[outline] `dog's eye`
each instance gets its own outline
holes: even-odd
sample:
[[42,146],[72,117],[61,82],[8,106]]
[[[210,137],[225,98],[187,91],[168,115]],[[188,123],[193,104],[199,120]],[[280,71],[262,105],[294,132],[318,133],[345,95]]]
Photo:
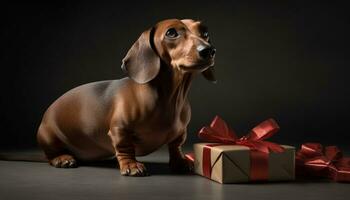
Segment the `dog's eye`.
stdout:
[[171,28],[167,30],[166,35],[167,37],[172,38],[177,38],[179,35],[175,28]]

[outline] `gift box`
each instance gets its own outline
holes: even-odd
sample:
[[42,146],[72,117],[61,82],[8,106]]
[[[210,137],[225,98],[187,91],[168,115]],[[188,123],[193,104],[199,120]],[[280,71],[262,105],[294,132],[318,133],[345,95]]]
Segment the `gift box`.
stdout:
[[[254,172],[250,171],[255,170],[251,168],[252,163],[250,153],[251,149],[249,147],[240,145],[230,145],[210,146],[216,143],[198,143],[194,145],[194,155],[196,159],[194,161],[194,169],[195,173],[204,176],[220,183],[240,183],[254,181],[260,181],[264,180],[269,181],[279,181],[294,180],[295,176],[294,171],[294,162],[295,148],[291,146],[281,145],[284,149],[284,152],[278,153],[270,152],[267,161],[268,165],[267,169],[255,169],[256,170],[268,170],[261,173],[266,173],[266,179],[261,179],[252,177]],[[205,161],[203,162],[203,153],[207,147],[210,149],[210,163]],[[205,167],[210,168],[210,173],[205,174]]]
[[272,118],[261,123],[250,131],[248,135],[238,138],[235,133],[220,117],[216,116],[210,126],[202,128],[199,133],[199,137],[207,142],[194,144],[194,154],[186,156],[194,162],[194,171],[198,174],[220,183],[237,183],[261,181],[286,181],[295,179],[295,148],[287,145],[280,145],[272,142],[264,141],[280,130],[277,124]]

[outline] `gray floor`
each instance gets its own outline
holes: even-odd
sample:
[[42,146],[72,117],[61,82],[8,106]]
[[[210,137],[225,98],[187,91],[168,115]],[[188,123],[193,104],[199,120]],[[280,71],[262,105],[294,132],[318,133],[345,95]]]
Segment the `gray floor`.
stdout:
[[137,178],[120,176],[118,170],[113,162],[103,162],[103,163],[80,167],[75,169],[58,169],[51,167],[45,163],[4,161],[0,161],[0,199],[4,200],[17,199],[15,200],[28,199],[39,200],[72,199],[76,200],[85,199],[96,199],[100,200],[109,199],[114,200],[125,199],[129,200],[136,199],[150,199],[154,200],[161,199],[202,199],[276,199],[280,200],[297,199],[331,199],[333,200],[350,198],[350,184],[332,182],[316,180],[274,183],[254,184],[236,184],[222,185],[199,176],[195,175],[174,175],[170,173],[166,162],[168,158],[165,151],[163,150],[139,159],[145,162],[147,167],[152,175],[148,177]]

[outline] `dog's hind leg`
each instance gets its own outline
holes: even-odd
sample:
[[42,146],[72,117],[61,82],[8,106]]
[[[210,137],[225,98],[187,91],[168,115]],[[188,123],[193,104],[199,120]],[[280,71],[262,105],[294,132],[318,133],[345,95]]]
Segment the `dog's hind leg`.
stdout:
[[56,135],[51,128],[42,124],[41,124],[38,131],[37,136],[37,140],[39,145],[43,150],[49,162],[49,164],[55,167],[60,168],[73,168],[77,167],[77,162],[73,155],[69,152],[65,146],[65,145]]

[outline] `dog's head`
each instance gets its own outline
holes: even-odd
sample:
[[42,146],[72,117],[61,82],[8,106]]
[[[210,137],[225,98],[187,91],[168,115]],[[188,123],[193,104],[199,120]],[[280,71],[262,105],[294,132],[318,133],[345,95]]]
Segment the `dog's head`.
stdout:
[[211,81],[215,82],[216,80],[214,76],[214,60],[216,51],[210,42],[207,28],[201,22],[188,19],[183,20],[173,19],[161,21],[152,28],[143,32],[137,41],[132,46],[123,60],[122,65],[122,69],[134,80],[139,83],[144,83],[148,82],[156,77],[160,69],[161,60],[169,66],[184,73],[193,72],[202,72],[205,78]]

